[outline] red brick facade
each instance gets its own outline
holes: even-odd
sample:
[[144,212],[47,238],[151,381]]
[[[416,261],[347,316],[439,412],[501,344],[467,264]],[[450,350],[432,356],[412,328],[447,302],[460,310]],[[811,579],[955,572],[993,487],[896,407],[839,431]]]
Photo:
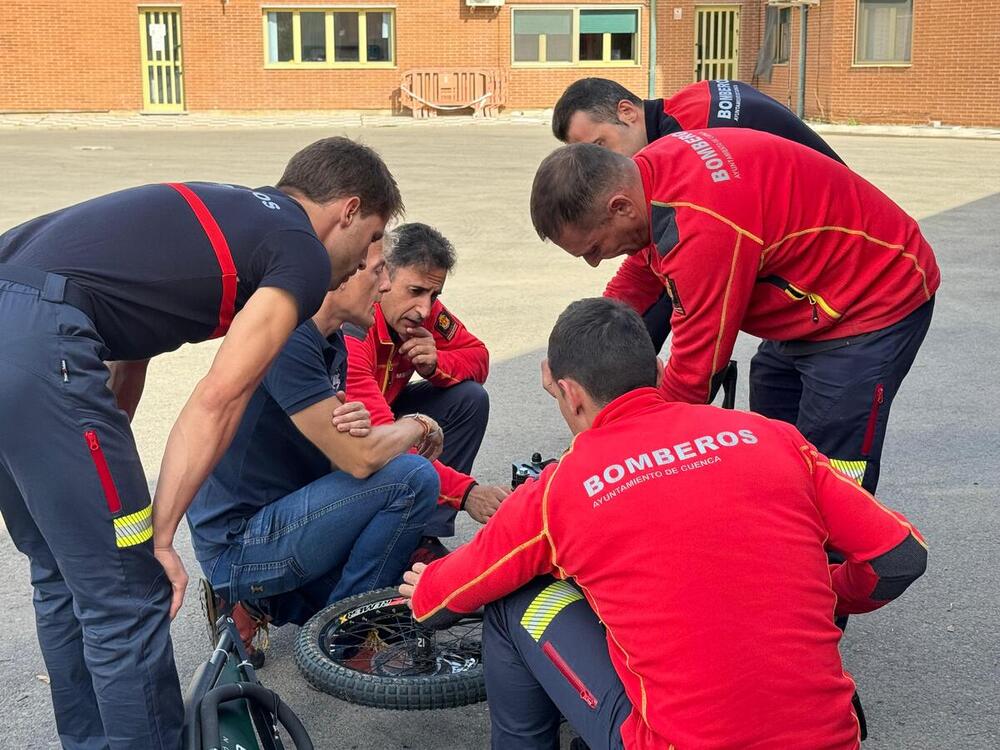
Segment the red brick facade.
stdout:
[[[590,0],[585,3],[564,3],[547,0],[509,0],[500,8],[467,8],[465,0],[397,0],[385,4],[276,0],[182,0],[157,6],[121,0],[94,0],[69,6],[61,0],[9,0],[0,7],[0,111],[95,110],[142,110],[139,7],[180,8],[186,109],[190,111],[310,109],[398,110],[400,73],[408,68],[452,66],[499,68],[510,70],[509,109],[550,107],[566,85],[580,76],[597,75],[615,78],[642,96],[647,95],[649,0]],[[856,0],[824,0],[810,11],[806,98],[808,117],[837,121],[1000,125],[1000,110],[995,93],[1000,80],[1000,3],[993,0],[914,0],[912,59],[906,67],[861,67],[853,64]],[[394,67],[343,69],[273,69],[265,66],[262,9],[365,7],[393,8],[395,12]],[[626,67],[521,67],[512,64],[512,9],[535,5],[574,7],[628,6],[639,9],[638,65]],[[662,96],[695,79],[695,23],[697,3],[692,0],[658,1],[656,95]],[[711,5],[740,7],[739,78],[751,81],[763,33],[766,0],[742,0]],[[792,10],[790,63],[774,66],[770,81],[755,81],[763,90],[794,108],[796,101],[799,11]]]

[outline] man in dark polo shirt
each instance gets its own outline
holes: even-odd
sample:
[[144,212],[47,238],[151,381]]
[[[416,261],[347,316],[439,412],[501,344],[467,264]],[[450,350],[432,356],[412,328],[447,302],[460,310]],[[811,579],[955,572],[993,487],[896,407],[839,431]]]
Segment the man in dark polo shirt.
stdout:
[[[380,239],[369,248],[366,265],[339,290],[328,293],[317,314],[296,329],[251,398],[230,447],[198,493],[187,514],[197,559],[220,599],[233,605],[232,615],[256,666],[264,660],[251,641],[261,622],[304,624],[315,612],[340,599],[398,582],[437,502],[439,484],[436,472],[425,458],[405,452],[412,448],[433,459],[440,450],[444,437],[435,421],[420,414],[371,428],[369,416],[358,403],[344,404],[348,356],[340,326],[346,322],[365,329],[373,324],[373,305],[390,286]],[[209,599],[209,619],[214,623],[217,600]]]
[[770,133],[797,142],[838,161],[843,161],[830,146],[804,122],[785,106],[747,83],[728,80],[707,80],[689,84],[667,99],[642,100],[619,83],[609,79],[592,77],[577,80],[566,89],[553,109],[552,130],[556,138],[565,143],[595,143],[630,157],[653,141],[676,131],[726,127],[748,128]]
[[[69,750],[177,750],[184,711],[168,628],[182,601],[188,576],[173,546],[174,532],[195,493],[228,446],[255,387],[294,329],[317,311],[326,293],[355,272],[388,220],[402,210],[398,188],[384,163],[372,150],[343,138],[328,138],[308,146],[293,157],[276,187],[249,188],[207,183],[146,185],[99,197],[29,221],[0,235],[0,484],[0,510],[15,546],[30,558],[38,636],[48,671],[60,743]],[[148,359],[184,344],[226,336],[207,375],[196,386],[169,435],[152,504],[129,423],[141,395]]]
[[[554,108],[552,120],[553,135],[564,143],[593,143],[630,157],[649,144],[673,132],[709,128],[748,128],[773,134],[799,143],[837,161],[842,161],[833,149],[804,122],[782,104],[744,82],[725,80],[700,81],[686,86],[667,99],[642,100],[615,80],[591,77],[578,80],[566,89]],[[661,282],[649,276],[634,257],[628,257],[607,285],[605,296],[619,299],[626,297],[643,318],[657,351],[661,349],[670,330],[671,305]]]

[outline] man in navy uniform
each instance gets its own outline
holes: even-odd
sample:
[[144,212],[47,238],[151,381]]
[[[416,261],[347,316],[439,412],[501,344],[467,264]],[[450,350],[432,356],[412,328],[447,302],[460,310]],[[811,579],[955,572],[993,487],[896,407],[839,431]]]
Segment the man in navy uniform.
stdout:
[[197,494],[187,513],[195,554],[214,591],[204,591],[212,632],[220,604],[229,609],[251,661],[257,669],[264,664],[264,652],[253,644],[258,629],[264,625],[303,624],[319,610],[336,601],[398,582],[422,536],[424,525],[438,504],[438,475],[426,459],[438,456],[444,441],[443,431],[431,417],[414,412],[391,423],[371,427],[370,415],[359,402],[344,403],[348,356],[341,325],[346,323],[366,329],[375,323],[374,305],[390,287],[381,240],[370,245],[365,266],[338,290],[328,293],[318,312],[295,330],[252,397],[230,447]]
[[[401,211],[401,195],[378,154],[345,138],[327,138],[294,155],[276,187],[248,188],[205,183],[147,185],[110,194],[37,218],[0,235],[0,417],[0,510],[16,547],[30,558],[39,640],[48,669],[60,741],[69,750],[178,748],[183,712],[168,625],[181,604],[188,576],[173,546],[175,530],[196,491],[227,448],[256,385],[295,328],[317,311],[325,295],[358,269],[371,242],[381,237],[386,221]],[[197,385],[170,432],[152,504],[129,424],[141,395],[148,359],[184,344],[226,336],[207,374]]]

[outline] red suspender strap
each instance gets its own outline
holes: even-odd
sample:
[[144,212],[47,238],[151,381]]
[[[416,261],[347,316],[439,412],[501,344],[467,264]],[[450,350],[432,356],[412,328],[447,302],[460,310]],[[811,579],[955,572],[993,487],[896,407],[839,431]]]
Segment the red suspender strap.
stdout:
[[215,338],[225,335],[234,318],[237,287],[237,273],[227,241],[218,224],[204,203],[187,185],[179,183],[167,183],[167,185],[177,191],[188,203],[202,227],[212,246],[221,270],[222,290],[219,313],[219,324],[210,337]]

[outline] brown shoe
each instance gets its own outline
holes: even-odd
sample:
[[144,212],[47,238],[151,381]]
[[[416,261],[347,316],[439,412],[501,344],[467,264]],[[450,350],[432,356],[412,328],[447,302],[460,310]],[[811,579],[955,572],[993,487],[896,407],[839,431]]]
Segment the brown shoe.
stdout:
[[230,613],[240,637],[248,660],[255,670],[261,669],[265,660],[265,651],[269,644],[268,617],[247,602],[237,602]]
[[[234,622],[250,663],[257,670],[263,666],[265,650],[268,644],[268,626],[269,618],[262,612],[250,604],[237,602],[228,615]],[[210,583],[204,579],[200,579],[199,584],[203,612],[206,616],[209,641],[213,649],[218,643],[219,633],[217,625],[220,615],[226,613],[229,608],[225,600],[215,592]]]

